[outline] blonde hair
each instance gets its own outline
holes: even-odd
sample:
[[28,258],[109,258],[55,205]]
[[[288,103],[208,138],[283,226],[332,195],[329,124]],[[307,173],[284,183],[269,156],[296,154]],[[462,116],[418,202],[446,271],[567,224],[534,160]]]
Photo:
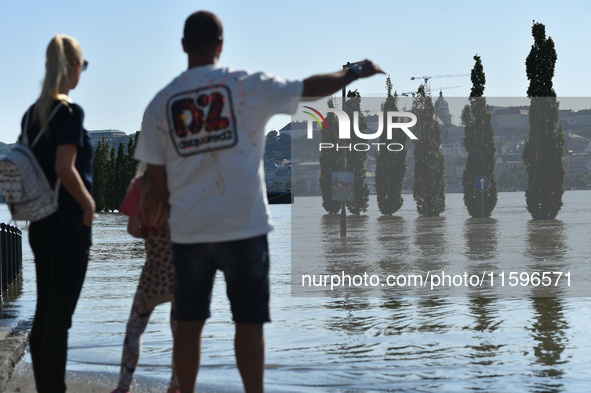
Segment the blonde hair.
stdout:
[[146,171],[146,164],[140,162],[136,171],[136,175],[132,183],[138,178],[141,177],[142,184],[139,205],[139,210],[141,217],[141,225],[144,227],[149,227],[156,228],[161,227],[168,228],[169,206],[161,202],[158,198],[154,189],[151,185],[147,178]]
[[49,118],[53,103],[55,99],[65,102],[71,102],[68,96],[60,93],[60,89],[67,79],[71,70],[82,61],[82,50],[77,40],[71,36],[56,34],[49,44],[46,51],[46,72],[41,93],[36,103],[34,113],[34,118],[45,130],[49,130]]

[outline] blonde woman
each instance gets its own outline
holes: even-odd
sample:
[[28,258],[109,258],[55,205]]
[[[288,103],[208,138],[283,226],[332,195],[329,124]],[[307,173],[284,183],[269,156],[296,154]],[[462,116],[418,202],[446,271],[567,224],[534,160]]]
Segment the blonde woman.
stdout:
[[44,134],[32,149],[50,183],[59,186],[59,210],[45,219],[30,224],[29,239],[35,261],[37,285],[37,303],[30,339],[30,345],[37,392],[66,392],[65,375],[68,332],[86,273],[91,241],[91,227],[95,211],[95,203],[90,193],[92,182],[92,146],[87,133],[83,126],[84,111],[68,97],[69,92],[77,86],[82,72],[89,63],[83,59],[81,47],[73,37],[56,34],[49,43],[46,53],[46,73],[40,96],[24,115],[22,125],[23,133],[27,133],[28,140],[32,142],[39,133]]
[[[169,209],[167,205],[159,201],[153,188],[146,178],[144,165],[133,182],[119,210],[128,215],[128,231],[132,236],[145,239],[146,257],[146,262],[142,270],[137,290],[135,295],[126,329],[118,387],[111,393],[125,393],[129,392],[134,373],[140,357],[142,337],[153,311],[157,305],[173,301],[173,290],[174,272],[171,260],[172,256],[170,236],[170,229],[168,223]],[[175,366],[173,360],[171,380],[169,384],[168,393],[179,393]],[[176,324],[173,320],[171,311],[170,325],[174,337]],[[171,309],[175,306],[173,302]]]

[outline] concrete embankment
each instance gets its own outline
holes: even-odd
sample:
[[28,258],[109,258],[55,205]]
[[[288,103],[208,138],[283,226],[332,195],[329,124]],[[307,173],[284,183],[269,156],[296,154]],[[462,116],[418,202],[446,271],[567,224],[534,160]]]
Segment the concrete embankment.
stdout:
[[9,391],[6,388],[9,381],[13,373],[15,367],[26,351],[30,329],[30,323],[19,323],[13,328],[0,331],[0,391]]

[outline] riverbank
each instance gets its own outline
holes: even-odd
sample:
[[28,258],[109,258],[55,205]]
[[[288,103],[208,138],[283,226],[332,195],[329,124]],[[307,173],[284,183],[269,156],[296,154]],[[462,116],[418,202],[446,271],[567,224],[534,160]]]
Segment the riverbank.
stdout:
[[[26,355],[30,330],[30,322],[23,322],[12,328],[6,328],[0,331],[0,392],[9,393],[15,392],[22,393],[37,393],[31,362],[26,361]],[[118,373],[79,372],[68,370],[66,374],[67,391],[81,393],[101,393],[110,392],[117,385]],[[136,375],[132,388],[133,393],[160,393],[167,390],[167,382],[158,379],[140,376]],[[232,393],[242,391],[240,387],[223,388],[219,386],[198,386],[198,392],[203,393]]]
[[[84,373],[77,373],[67,372],[67,391],[82,393],[104,393],[112,390],[113,382],[108,376],[89,376]],[[12,375],[2,392],[36,393],[36,389],[31,365],[21,360],[16,366]],[[158,392],[163,390],[155,387],[150,389],[137,389],[136,392]]]
[[0,331],[0,391],[11,391],[6,389],[10,379],[17,364],[22,358],[25,352],[27,345],[30,328],[29,324],[18,324],[16,327],[7,329]]
[[[110,392],[116,386],[118,375],[115,373],[106,373],[84,372],[67,371],[66,376],[67,391],[79,393],[103,393]],[[36,389],[33,374],[32,366],[22,358],[14,367],[10,378],[0,387],[0,392],[9,393],[17,392],[20,393],[36,393]],[[165,392],[167,388],[167,384],[161,380],[140,376],[136,377],[131,388],[133,393],[158,393]],[[242,387],[232,387],[210,386],[198,385],[197,390],[200,393],[237,393],[243,391]],[[297,393],[297,391],[275,390],[265,389],[271,393]],[[0,372],[6,371],[4,364]]]

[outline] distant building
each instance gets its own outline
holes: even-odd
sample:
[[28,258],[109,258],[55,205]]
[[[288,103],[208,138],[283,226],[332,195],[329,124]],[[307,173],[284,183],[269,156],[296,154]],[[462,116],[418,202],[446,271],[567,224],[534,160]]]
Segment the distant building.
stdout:
[[437,118],[440,119],[442,124],[447,125],[451,125],[452,123],[450,111],[448,102],[444,98],[441,90],[439,93],[439,98],[435,101],[434,107],[435,113]]
[[507,154],[497,157],[495,167],[495,173],[498,177],[502,172],[506,171],[525,170],[525,167],[522,158],[522,154]]
[[565,154],[564,159],[565,169],[568,176],[574,176],[580,173],[587,175],[590,173],[591,165],[591,155],[587,153],[585,154]]
[[[370,134],[377,132],[379,127],[380,117],[379,115],[364,115],[364,118],[366,122],[367,128],[367,130],[363,133]],[[385,123],[383,123],[382,126],[382,132],[384,131],[384,127]],[[383,118],[381,122],[384,122]]]
[[442,154],[447,158],[467,158],[467,153],[461,141],[454,141],[456,142],[442,143],[441,148]]
[[565,148],[567,152],[574,153],[581,153],[585,152],[588,147],[590,143],[589,139],[586,138],[574,133],[565,133]]
[[525,130],[529,130],[529,107],[491,107],[493,127],[496,133],[503,133],[504,130],[516,130],[522,132]]
[[93,148],[95,148],[98,144],[104,137],[106,142],[116,147],[122,142],[126,147],[130,136],[126,134],[122,131],[116,130],[110,130],[102,130],[88,131],[91,141]]
[[448,142],[457,141],[462,141],[463,144],[463,139],[465,135],[464,126],[462,125],[455,125],[451,124],[449,125],[445,125],[441,126],[442,136],[443,140]]
[[[302,121],[295,121],[288,123],[282,128],[279,130],[279,134],[287,134],[293,139],[299,138],[307,136],[307,128],[308,120]],[[312,125],[313,132],[318,132],[321,130],[318,124],[315,120]]]
[[559,124],[569,127],[576,127],[587,126],[591,125],[591,109],[585,109],[577,111],[569,110],[560,110],[560,115]]
[[320,177],[320,166],[318,161],[309,161],[300,163],[292,168],[291,176],[292,182],[292,188],[296,195],[320,195],[319,179]]

